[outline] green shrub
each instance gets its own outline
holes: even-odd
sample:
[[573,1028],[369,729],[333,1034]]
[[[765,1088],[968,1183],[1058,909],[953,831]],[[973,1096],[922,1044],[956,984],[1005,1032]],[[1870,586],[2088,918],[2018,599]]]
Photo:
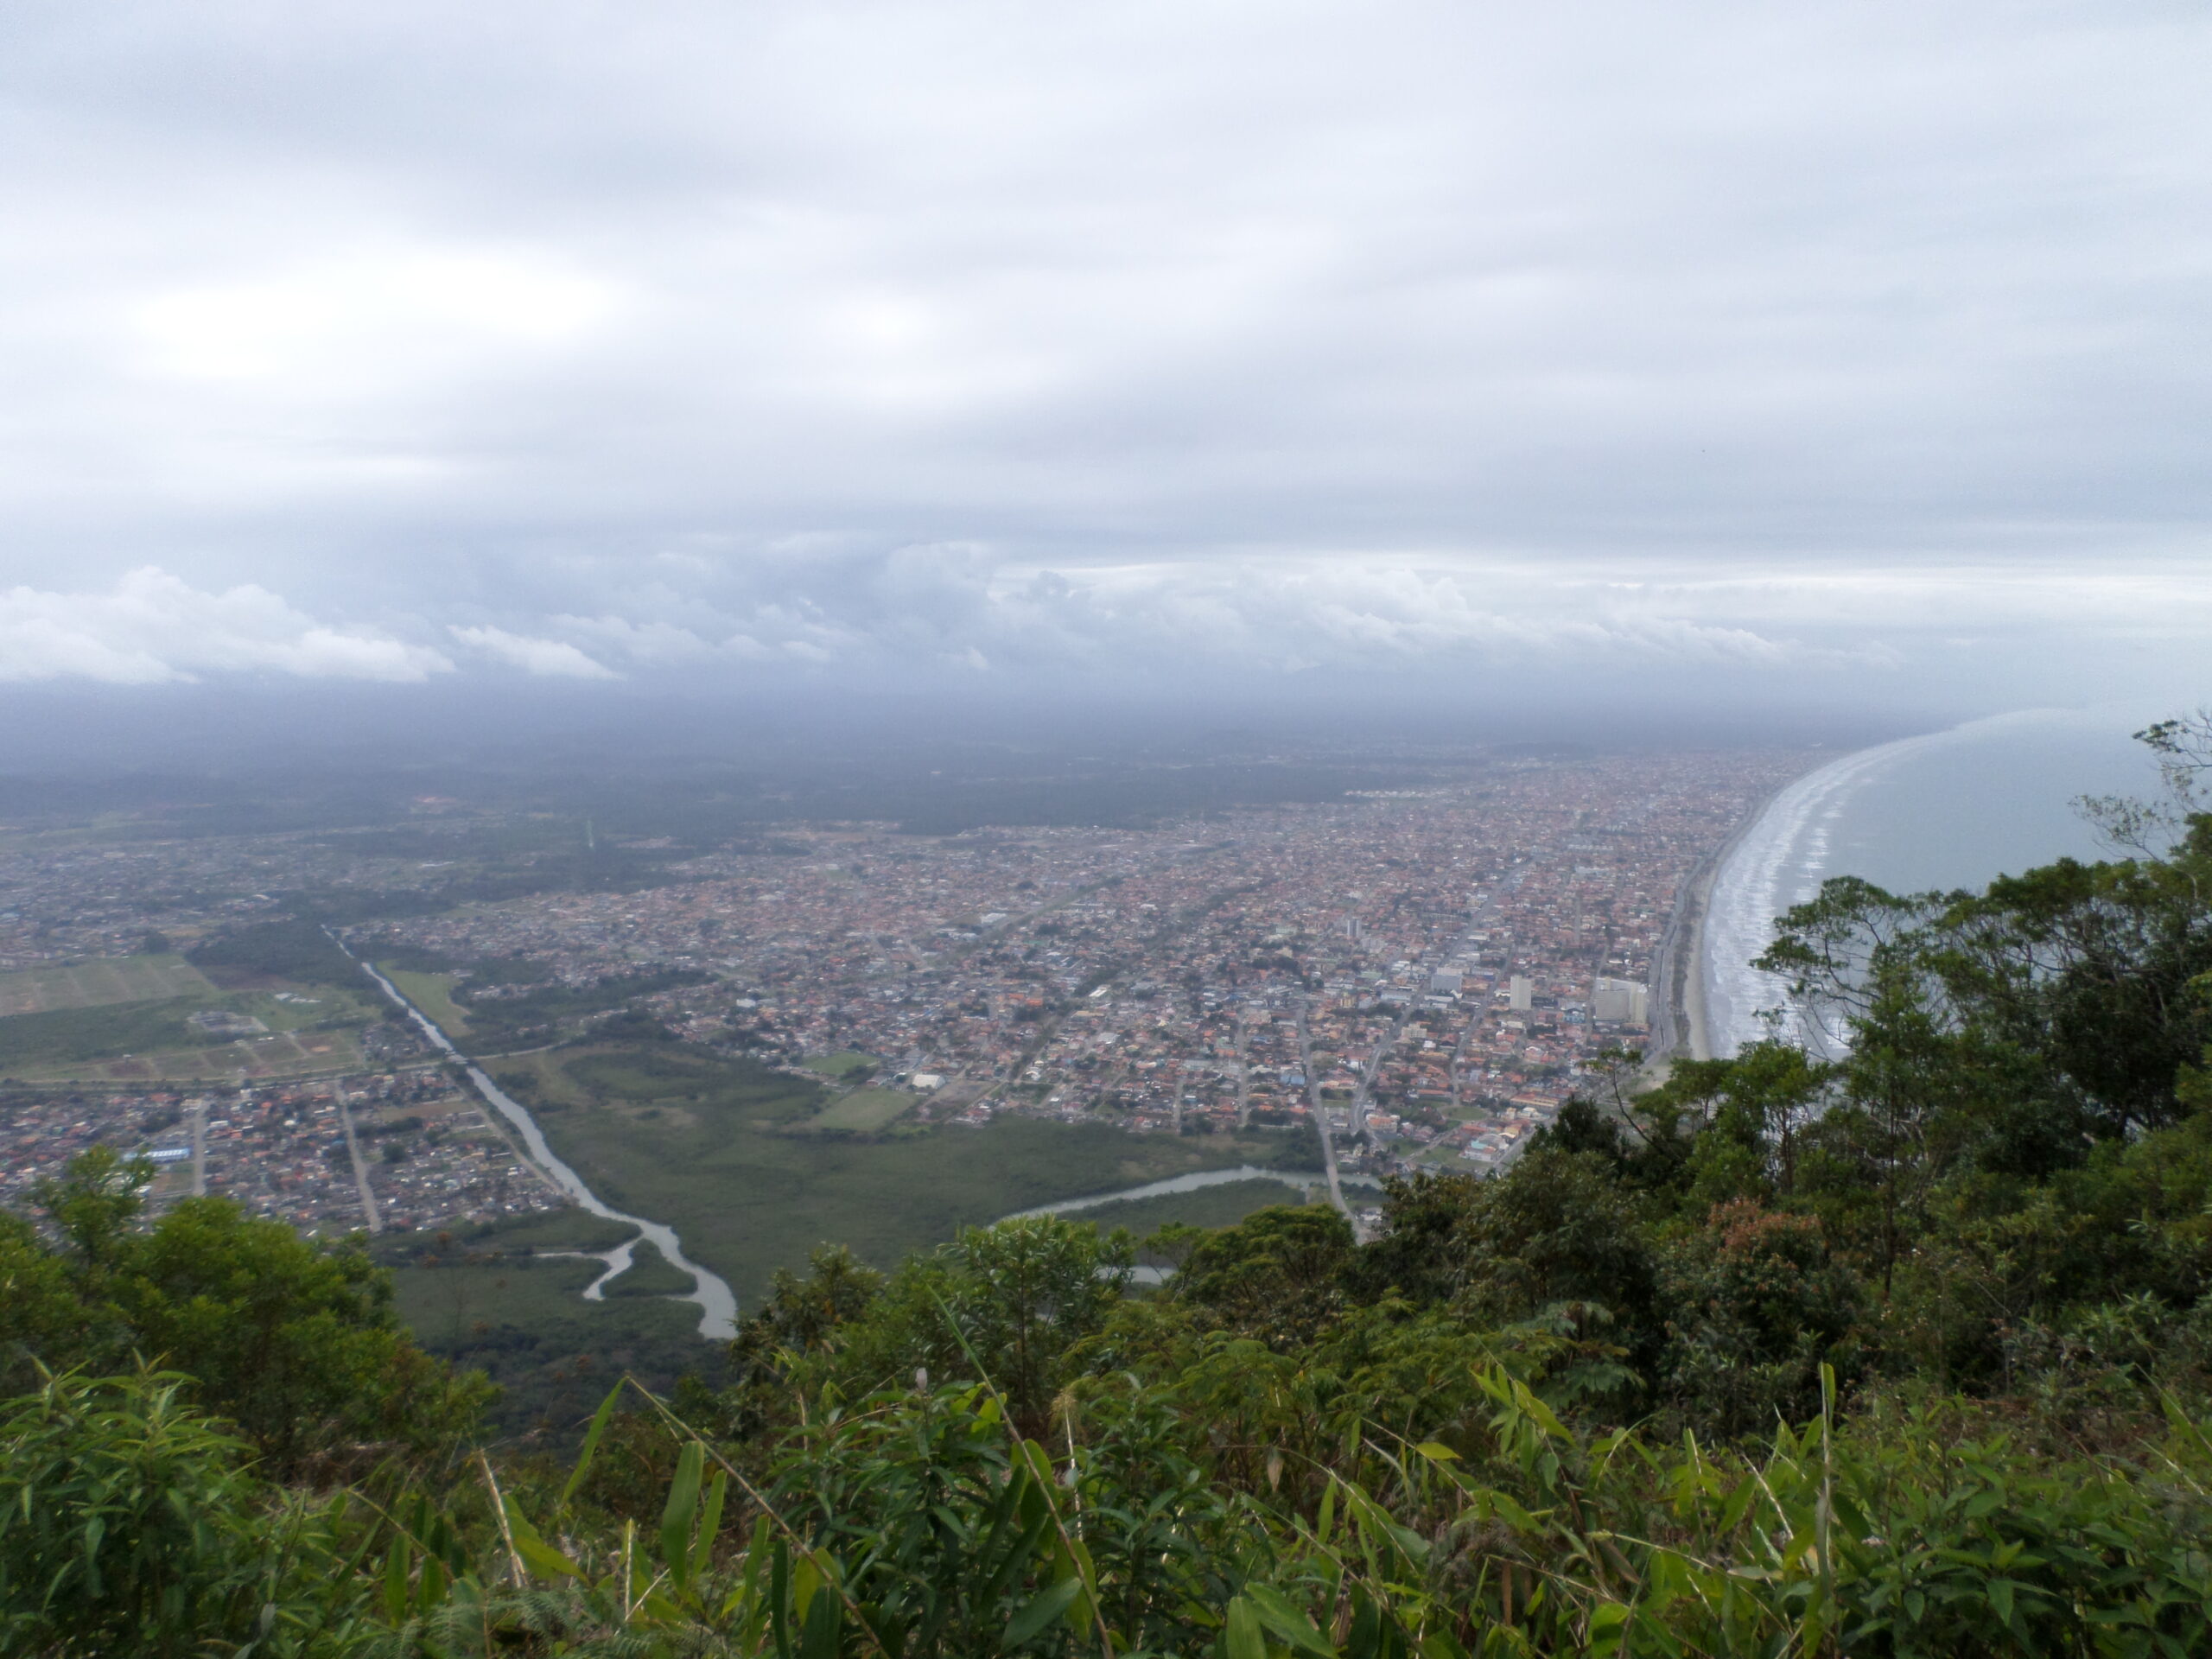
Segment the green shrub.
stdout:
[[331,1515],[286,1503],[247,1470],[248,1448],[188,1403],[188,1379],[175,1374],[143,1371],[119,1377],[48,1376],[36,1391],[0,1405],[0,1651],[72,1659],[76,1656],[179,1656],[224,1649],[271,1654],[308,1651],[332,1638],[333,1614],[353,1587],[328,1577]]

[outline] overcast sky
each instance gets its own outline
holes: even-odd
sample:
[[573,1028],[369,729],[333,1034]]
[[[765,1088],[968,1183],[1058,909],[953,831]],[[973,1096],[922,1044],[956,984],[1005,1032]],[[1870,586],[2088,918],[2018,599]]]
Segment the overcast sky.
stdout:
[[1961,714],[2029,703],[2212,696],[2212,18],[2196,3],[1582,4],[883,3],[16,3],[0,36],[0,679],[67,683],[568,680],[1036,686],[1402,677],[1408,683],[1700,687],[1723,698],[1797,690]]

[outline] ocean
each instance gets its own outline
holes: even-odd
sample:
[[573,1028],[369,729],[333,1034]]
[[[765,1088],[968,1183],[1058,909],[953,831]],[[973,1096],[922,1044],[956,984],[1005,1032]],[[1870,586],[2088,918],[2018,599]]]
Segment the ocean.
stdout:
[[1701,933],[1699,965],[1706,998],[1706,1040],[1711,1052],[1725,1056],[1767,1033],[1761,1011],[1783,1008],[1787,1000],[1783,982],[1749,966],[1771,941],[1775,917],[1815,895],[1822,880],[1855,874],[1894,892],[1979,888],[1993,878],[2071,855],[2086,859],[2113,856],[2070,803],[2082,795],[2156,796],[2159,780],[2150,753],[2129,736],[2157,715],[2038,710],[1998,716],[1845,754],[1782,790],[1733,846],[1717,873]]

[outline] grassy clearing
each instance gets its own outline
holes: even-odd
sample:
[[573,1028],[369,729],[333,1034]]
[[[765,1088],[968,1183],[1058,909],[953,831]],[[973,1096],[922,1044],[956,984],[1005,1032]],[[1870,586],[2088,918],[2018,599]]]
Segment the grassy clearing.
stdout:
[[380,963],[378,968],[398,989],[449,1037],[456,1041],[468,1033],[470,1028],[467,1016],[453,1000],[450,992],[456,981],[452,975],[416,972],[391,968]]
[[[899,1130],[877,1141],[779,1133],[818,1111],[820,1091],[797,1078],[672,1050],[595,1052],[566,1063],[588,1103],[544,1109],[539,1120],[553,1146],[611,1205],[674,1224],[692,1256],[728,1279],[743,1305],[757,1303],[777,1268],[801,1268],[815,1245],[842,1242],[880,1266],[1023,1208],[1200,1169],[1281,1162],[1297,1154],[1296,1136],[1281,1133],[1199,1136],[1134,1135],[1113,1128],[1002,1117],[981,1128],[950,1126]],[[608,1085],[618,1080],[666,1092],[616,1095]]]
[[810,1130],[844,1130],[870,1132],[880,1130],[902,1116],[916,1103],[916,1096],[897,1090],[862,1088],[839,1098],[802,1127]]
[[855,1051],[848,1051],[836,1054],[820,1057],[804,1063],[804,1069],[835,1079],[841,1079],[853,1072],[874,1066],[878,1064],[876,1058]]
[[219,996],[215,986],[181,956],[165,953],[92,960],[70,965],[0,974],[0,1018],[59,1010],[105,1007],[124,1003],[188,998],[212,1004]]
[[361,1027],[380,1018],[391,1005],[378,995],[328,987],[287,987],[276,990],[231,995],[221,999],[221,1006],[258,1018],[273,1032],[297,1031],[327,1026]]

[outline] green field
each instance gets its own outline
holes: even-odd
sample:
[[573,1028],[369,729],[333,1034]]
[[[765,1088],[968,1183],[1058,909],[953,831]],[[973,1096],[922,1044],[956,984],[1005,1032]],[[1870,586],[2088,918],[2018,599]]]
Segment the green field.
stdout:
[[861,1088],[839,1098],[801,1127],[809,1130],[842,1130],[869,1132],[883,1129],[906,1114],[916,1103],[916,1096],[899,1090]]
[[467,1034],[470,1029],[467,1015],[451,998],[452,987],[457,982],[453,976],[404,970],[378,963],[378,969],[410,1001],[455,1042]]
[[[200,994],[147,1001],[55,1008],[0,1017],[0,1075],[28,1080],[130,1082],[289,1077],[359,1065],[359,1029],[372,1017],[365,996],[330,986],[222,994],[203,982]],[[205,1010],[224,1010],[258,1020],[262,1031],[235,1036],[208,1033],[191,1025],[187,1017]]]
[[847,1051],[838,1053],[817,1058],[804,1062],[804,1069],[835,1079],[841,1079],[853,1072],[874,1066],[878,1063],[874,1058],[855,1051]]
[[193,965],[174,953],[98,959],[69,965],[0,974],[0,1018],[60,1010],[105,1007],[121,1003],[186,999],[211,1003],[219,999],[216,988]]
[[[289,1077],[359,1065],[358,1030],[379,1014],[364,988],[255,975],[251,986],[224,989],[191,963],[171,954],[149,954],[0,976],[0,1075],[31,1081],[151,1082]],[[208,1033],[189,1024],[188,1016],[214,1009],[257,1020],[262,1030],[235,1036]],[[229,982],[231,969],[215,970]]]
[[[1297,1157],[1302,1143],[1284,1133],[1198,1136],[1135,1135],[1103,1125],[1069,1125],[1008,1116],[982,1127],[902,1128],[878,1141],[788,1134],[821,1109],[821,1090],[789,1076],[671,1046],[529,1057],[560,1064],[565,1087],[537,1087],[530,1096],[553,1147],[611,1205],[675,1225],[688,1253],[728,1280],[744,1306],[758,1302],[777,1268],[799,1268],[820,1243],[846,1243],[865,1259],[883,1266],[950,1238],[957,1230],[1046,1203],[1202,1169],[1251,1163],[1280,1166]],[[519,1081],[552,1071],[543,1065],[501,1072]]]
[[185,1016],[214,1002],[213,998],[181,997],[104,1007],[63,1007],[0,1018],[0,1072],[29,1077],[78,1063],[161,1051],[204,1046],[209,1041],[185,1023]]
[[0,1074],[28,1082],[89,1082],[132,1084],[156,1082],[257,1082],[361,1070],[365,1065],[355,1032],[343,1030],[276,1033],[195,1047],[153,1050],[113,1058],[0,1065]]

